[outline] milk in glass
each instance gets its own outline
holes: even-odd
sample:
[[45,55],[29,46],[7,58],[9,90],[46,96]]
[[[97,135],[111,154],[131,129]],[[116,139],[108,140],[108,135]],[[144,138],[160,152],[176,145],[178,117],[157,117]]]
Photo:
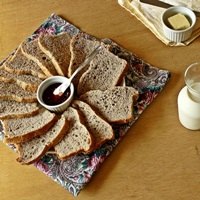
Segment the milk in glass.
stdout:
[[178,111],[179,119],[182,125],[187,128],[193,130],[200,130],[200,63],[194,63],[187,68],[184,75],[186,86],[182,88],[178,95]]

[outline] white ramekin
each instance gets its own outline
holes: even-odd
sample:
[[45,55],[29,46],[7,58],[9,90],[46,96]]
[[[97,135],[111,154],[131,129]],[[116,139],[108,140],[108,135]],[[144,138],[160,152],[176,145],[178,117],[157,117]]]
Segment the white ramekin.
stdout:
[[56,105],[49,105],[45,104],[42,98],[42,96],[44,92],[47,88],[49,86],[55,83],[62,83],[69,80],[67,77],[59,76],[53,76],[44,80],[39,86],[37,90],[37,99],[40,104],[44,107],[50,111],[54,112],[58,112],[59,113],[65,111],[70,104],[73,98],[74,94],[74,86],[72,82],[70,85],[70,95],[67,99],[67,100],[60,104]]
[[[169,40],[177,43],[182,42],[190,38],[191,34],[192,34],[193,28],[196,22],[196,16],[194,12],[188,8],[183,6],[175,6],[169,8],[164,11],[161,17],[162,24],[163,28],[163,32],[166,38]],[[182,30],[175,30],[171,28],[167,19],[172,16],[179,13],[180,13],[187,17],[190,23],[190,27],[186,29]]]

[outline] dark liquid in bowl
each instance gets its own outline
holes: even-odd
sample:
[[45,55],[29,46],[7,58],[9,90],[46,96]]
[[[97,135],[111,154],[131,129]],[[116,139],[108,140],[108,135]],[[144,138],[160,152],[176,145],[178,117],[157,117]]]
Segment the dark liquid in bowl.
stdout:
[[67,100],[70,95],[70,87],[66,90],[62,96],[56,95],[53,94],[54,90],[60,85],[62,84],[60,83],[55,83],[51,85],[46,88],[42,96],[43,102],[48,105],[52,106],[60,104]]

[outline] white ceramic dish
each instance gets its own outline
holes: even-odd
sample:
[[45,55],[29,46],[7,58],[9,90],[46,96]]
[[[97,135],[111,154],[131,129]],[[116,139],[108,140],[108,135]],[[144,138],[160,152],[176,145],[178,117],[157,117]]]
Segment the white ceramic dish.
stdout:
[[[163,32],[166,38],[170,40],[170,41],[177,42],[177,43],[182,42],[190,38],[191,34],[192,34],[193,28],[196,22],[196,16],[194,12],[188,8],[183,6],[173,6],[175,7],[171,7],[164,11],[161,17],[161,19],[163,27]],[[170,27],[170,26],[167,19],[172,16],[179,13],[180,13],[184,15],[188,20],[190,23],[190,27],[186,29],[182,30],[175,30],[171,28]]]
[[73,98],[74,94],[74,86],[72,82],[70,85],[70,94],[69,96],[64,102],[57,105],[49,105],[44,102],[43,97],[42,97],[45,90],[51,85],[55,83],[63,83],[64,81],[68,81],[69,79],[65,77],[61,76],[53,76],[44,80],[39,86],[37,90],[37,99],[40,104],[47,109],[54,112],[61,112],[65,111],[70,104]]

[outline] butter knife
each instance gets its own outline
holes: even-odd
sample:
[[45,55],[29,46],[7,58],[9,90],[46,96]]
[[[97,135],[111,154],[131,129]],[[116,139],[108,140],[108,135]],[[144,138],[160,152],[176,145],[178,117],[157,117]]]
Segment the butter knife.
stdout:
[[[141,3],[143,3],[159,7],[166,8],[167,8],[174,6],[167,3],[157,0],[140,0]],[[193,12],[197,15],[195,16],[200,17],[200,12],[196,11],[193,10]]]

